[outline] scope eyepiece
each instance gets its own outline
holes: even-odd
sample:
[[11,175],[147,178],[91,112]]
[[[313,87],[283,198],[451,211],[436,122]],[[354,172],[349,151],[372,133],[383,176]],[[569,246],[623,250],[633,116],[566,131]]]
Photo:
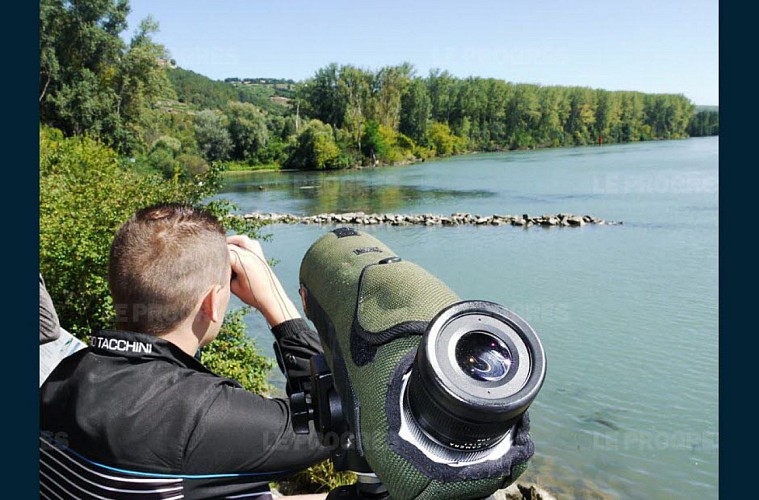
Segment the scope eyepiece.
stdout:
[[499,304],[483,301],[464,301],[445,308],[431,321],[418,348],[406,389],[404,400],[416,423],[427,436],[446,448],[470,452],[488,449],[499,443],[530,405],[542,386],[545,375],[545,356],[541,342],[535,332],[523,319]]

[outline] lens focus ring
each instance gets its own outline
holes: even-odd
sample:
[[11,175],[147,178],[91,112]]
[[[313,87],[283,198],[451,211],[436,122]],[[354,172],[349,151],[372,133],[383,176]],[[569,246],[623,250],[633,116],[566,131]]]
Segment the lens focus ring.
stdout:
[[417,352],[407,387],[407,396],[404,401],[419,426],[428,436],[442,445],[455,450],[479,450],[491,447],[500,442],[529,406],[541,387],[545,376],[545,357],[540,341],[532,328],[514,313],[500,305],[483,301],[469,301],[455,304],[443,310],[431,321]]

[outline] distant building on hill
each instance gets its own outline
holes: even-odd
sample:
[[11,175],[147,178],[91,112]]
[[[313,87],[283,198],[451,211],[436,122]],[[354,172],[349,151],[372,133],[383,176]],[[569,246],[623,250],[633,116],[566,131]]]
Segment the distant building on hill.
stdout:
[[229,77],[224,79],[224,82],[233,84],[252,85],[259,85],[274,86],[281,89],[291,90],[295,84],[295,81],[291,79],[271,78],[249,78]]
[[174,59],[170,59],[158,58],[157,61],[160,67],[167,67],[171,69],[176,69],[177,65],[176,66],[176,62]]

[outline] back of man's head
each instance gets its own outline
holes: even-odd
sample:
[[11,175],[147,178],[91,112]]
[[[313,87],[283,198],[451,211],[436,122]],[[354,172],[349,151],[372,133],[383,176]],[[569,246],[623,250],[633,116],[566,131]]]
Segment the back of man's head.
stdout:
[[187,318],[210,287],[229,279],[230,266],[224,230],[216,218],[204,211],[188,205],[164,204],[145,208],[135,213],[117,232],[111,247],[109,263],[109,284],[116,312],[117,327],[125,330],[160,335],[170,331]]

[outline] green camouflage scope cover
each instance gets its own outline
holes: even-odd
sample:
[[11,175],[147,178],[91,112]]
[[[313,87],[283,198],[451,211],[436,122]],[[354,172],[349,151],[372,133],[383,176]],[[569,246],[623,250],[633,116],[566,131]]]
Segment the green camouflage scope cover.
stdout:
[[526,413],[517,426],[515,443],[505,459],[495,463],[457,467],[434,463],[417,453],[407,452],[409,446],[398,437],[393,415],[401,372],[411,361],[428,322],[442,309],[460,301],[459,297],[437,278],[416,264],[399,259],[388,247],[370,235],[347,228],[341,228],[328,233],[313,244],[304,257],[300,271],[300,280],[307,290],[311,300],[329,320],[315,319],[316,311],[308,305],[307,315],[317,326],[328,363],[343,401],[343,407],[358,434],[359,447],[372,469],[387,487],[393,499],[452,499],[483,498],[512,483],[526,468],[534,448],[529,435],[529,418]]

